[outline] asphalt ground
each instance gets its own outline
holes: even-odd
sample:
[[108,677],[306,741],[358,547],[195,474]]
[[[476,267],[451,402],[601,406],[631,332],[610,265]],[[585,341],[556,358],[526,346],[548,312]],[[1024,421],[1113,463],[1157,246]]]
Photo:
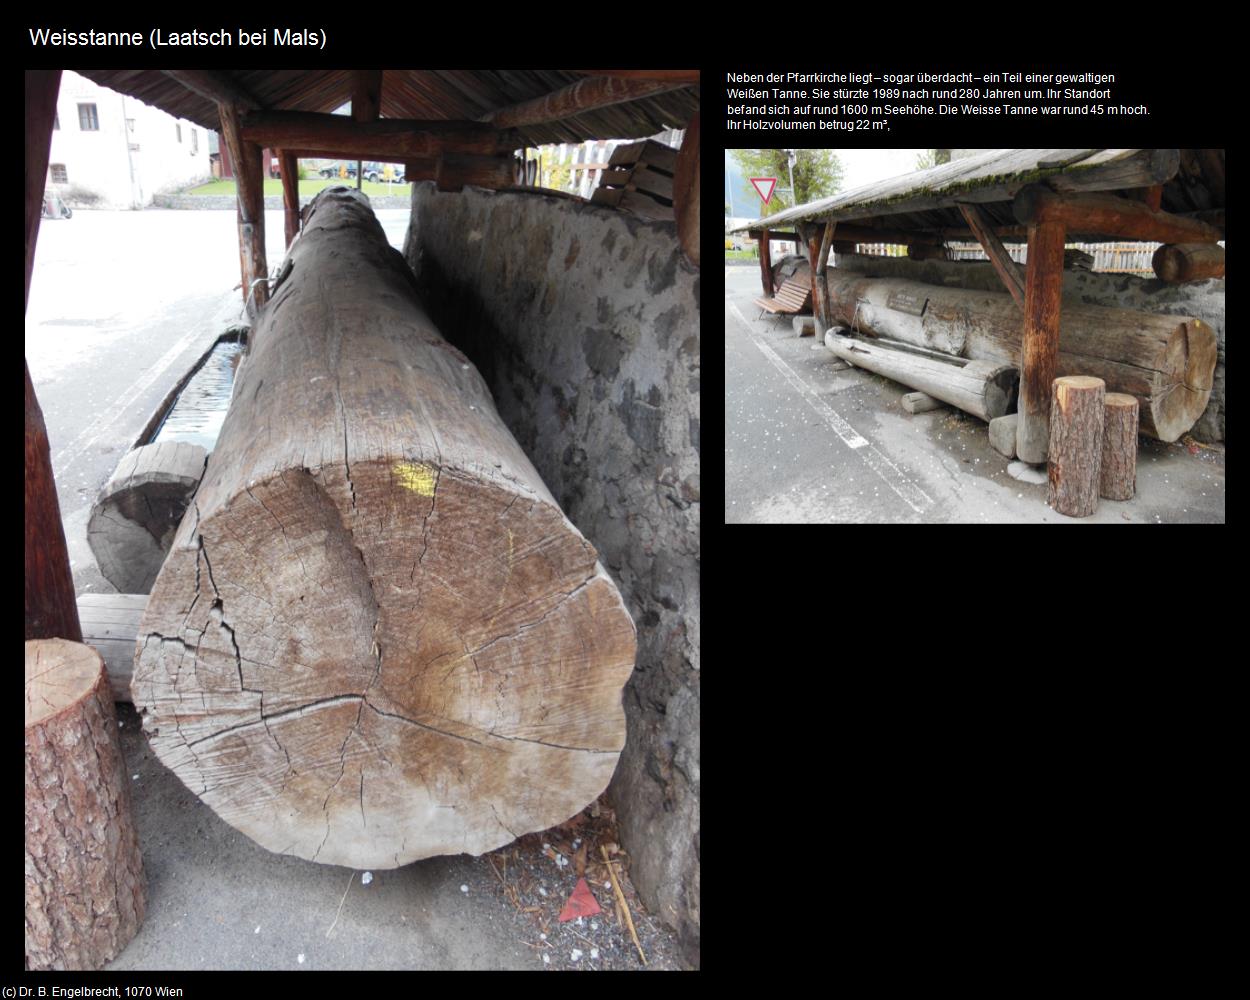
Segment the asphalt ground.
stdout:
[[832,351],[794,333],[790,317],[760,316],[751,300],[761,295],[758,268],[726,266],[725,338],[726,352],[726,523],[1223,523],[1225,519],[1225,463],[1223,446],[1191,452],[1184,446],[1140,438],[1136,496],[1128,502],[1101,501],[1096,513],[1080,520],[1055,513],[1046,503],[1047,485],[1018,481],[1008,473],[1009,461],[989,446],[987,423],[948,407],[913,416],[901,408],[901,397],[911,390],[879,375],[855,368],[836,371]]

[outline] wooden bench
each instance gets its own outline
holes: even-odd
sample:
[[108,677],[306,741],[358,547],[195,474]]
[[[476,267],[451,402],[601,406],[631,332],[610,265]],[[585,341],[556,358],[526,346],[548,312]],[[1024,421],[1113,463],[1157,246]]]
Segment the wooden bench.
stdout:
[[765,311],[774,314],[796,314],[810,309],[812,297],[810,272],[803,272],[785,281],[774,298],[756,298],[753,303],[761,307],[761,318]]

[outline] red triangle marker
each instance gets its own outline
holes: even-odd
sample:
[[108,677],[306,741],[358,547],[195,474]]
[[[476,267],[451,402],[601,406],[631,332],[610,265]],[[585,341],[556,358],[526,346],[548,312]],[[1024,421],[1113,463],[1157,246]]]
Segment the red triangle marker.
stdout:
[[602,912],[584,877],[579,879],[564,908],[558,918],[558,922],[563,922],[581,917],[591,916]]
[[768,204],[776,187],[777,178],[752,178],[749,180],[766,205]]

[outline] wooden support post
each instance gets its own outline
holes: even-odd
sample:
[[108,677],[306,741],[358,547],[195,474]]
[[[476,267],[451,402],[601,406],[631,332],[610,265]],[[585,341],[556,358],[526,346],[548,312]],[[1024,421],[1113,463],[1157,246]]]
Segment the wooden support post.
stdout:
[[77,641],[82,639],[75,601],[75,592],[50,458],[50,451],[45,424],[25,362],[25,461],[24,490],[25,512],[25,638],[29,640],[57,637]]
[[1113,500],[1130,500],[1135,494],[1135,470],[1138,444],[1139,402],[1134,396],[1118,393],[1106,393],[1100,481],[1100,497]]
[[817,340],[823,339],[824,334],[832,325],[832,312],[830,304],[827,277],[828,258],[836,225],[834,221],[830,220],[824,225],[817,257],[817,263],[813,273],[813,289],[814,313],[820,333]]
[[1025,294],[1024,285],[1017,266],[993,230],[992,225],[979,206],[971,204],[962,204],[958,207],[1006,288],[1022,311],[1025,309]]
[[688,260],[698,268],[700,257],[700,139],[699,116],[697,113],[687,125],[677,160],[673,182],[673,200],[679,241]]
[[[25,636],[26,640],[58,637],[80,642],[81,632],[75,602],[75,593],[52,467],[46,427],[25,361],[24,499],[25,511]],[[25,74],[25,299],[28,303],[60,79],[61,70],[28,70]]]
[[769,232],[766,228],[761,234],[758,240],[763,296],[771,298],[774,294],[775,289],[773,281],[771,254],[771,243]]
[[278,150],[283,187],[285,245],[289,248],[299,231],[300,217],[298,187],[298,173],[297,158],[292,151]]
[[24,190],[25,212],[25,281],[27,302],[47,176],[50,145],[61,74],[61,70],[26,70],[25,75],[25,177]]
[[1213,243],[1220,239],[1220,232],[1212,226],[1195,219],[1155,210],[1143,202],[1106,194],[1059,195],[1042,185],[1035,184],[1024,187],[1017,195],[1013,203],[1013,211],[1018,221],[1030,227],[1045,222],[1063,224],[1069,232],[1099,234],[1166,243]]
[[[814,317],[818,324],[829,311],[827,285],[818,279],[824,276],[819,261],[824,227],[814,224],[803,224],[799,227],[804,249],[811,271],[812,309]],[[821,329],[821,337],[828,327],[824,325]]]
[[1157,277],[1166,283],[1177,283],[1208,278],[1223,278],[1225,274],[1225,249],[1214,243],[1190,244],[1163,245],[1158,248],[1152,258],[1152,267]]
[[1019,415],[1017,427],[1017,454],[1022,461],[1037,465],[1046,461],[1049,436],[1049,420],[1051,385],[1055,376],[1058,355],[1065,230],[1063,222],[1047,222],[1029,227],[1027,273],[1021,352]]
[[256,143],[244,141],[241,133],[239,108],[229,104],[219,104],[218,109],[222,127],[222,138],[226,143],[234,166],[236,179],[243,299],[245,303],[252,298],[258,311],[267,300],[268,290],[264,284],[257,284],[253,294],[251,286],[257,279],[266,277],[268,272],[264,244],[264,216],[262,150]]
[[358,159],[357,164],[356,187],[357,192],[362,190],[363,176],[363,161]]
[[27,970],[99,970],[125,948],[142,924],[146,908],[146,888],[139,840],[132,816],[129,779],[119,745],[116,711],[101,655],[84,644],[57,639],[44,639],[25,643],[25,960]]
[[1048,468],[1048,504],[1059,513],[1074,517],[1088,516],[1096,512],[1100,486],[1104,415],[1105,385],[1102,379],[1089,376],[1065,376],[1054,380],[1052,389],[1051,428]]

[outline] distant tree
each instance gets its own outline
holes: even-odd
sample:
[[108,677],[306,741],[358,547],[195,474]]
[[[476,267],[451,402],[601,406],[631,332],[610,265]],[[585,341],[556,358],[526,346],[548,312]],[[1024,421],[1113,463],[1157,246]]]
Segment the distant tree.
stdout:
[[760,218],[784,209],[833,195],[840,189],[843,175],[843,168],[835,152],[827,149],[799,149],[793,169],[794,196],[780,190],[789,186],[790,170],[788,163],[789,151],[782,149],[753,150],[749,149],[733,149],[730,153],[748,177],[777,177],[777,190],[767,205],[760,204]]

